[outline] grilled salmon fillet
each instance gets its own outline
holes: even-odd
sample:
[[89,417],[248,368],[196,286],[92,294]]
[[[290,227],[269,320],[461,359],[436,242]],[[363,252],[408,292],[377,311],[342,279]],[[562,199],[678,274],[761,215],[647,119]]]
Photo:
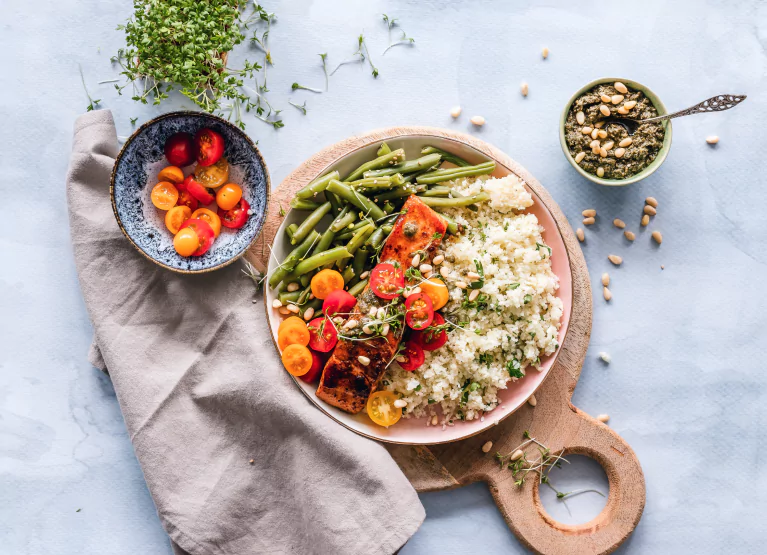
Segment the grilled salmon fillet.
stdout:
[[[347,412],[354,414],[364,409],[368,398],[377,388],[381,378],[397,349],[403,333],[404,324],[391,329],[386,337],[376,337],[362,341],[340,339],[324,369],[316,394],[322,400]],[[397,220],[380,254],[380,261],[386,263],[398,263],[403,269],[409,267],[415,251],[433,251],[439,245],[447,227],[447,221],[413,195],[404,203],[403,212]],[[358,321],[360,327],[370,320],[369,315],[371,308],[385,307],[390,301],[379,298],[367,287],[358,297],[356,305],[350,317]],[[359,356],[367,357],[371,362],[366,366],[359,362]]]

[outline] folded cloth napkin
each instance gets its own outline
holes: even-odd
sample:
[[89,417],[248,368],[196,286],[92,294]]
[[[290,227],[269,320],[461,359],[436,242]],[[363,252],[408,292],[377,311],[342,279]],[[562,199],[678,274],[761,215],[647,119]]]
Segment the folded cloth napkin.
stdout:
[[85,303],[95,330],[90,361],[109,371],[133,446],[162,523],[179,553],[247,555],[257,553],[336,554],[391,554],[401,547],[420,525],[426,515],[413,488],[382,445],[364,438],[328,419],[307,400],[285,371],[273,346],[261,299],[254,305],[254,284],[241,273],[240,263],[203,275],[179,275],[163,269],[142,257],[124,237],[114,218],[109,197],[109,177],[118,148],[112,114],[105,110],[87,113],[76,120],[67,191],[74,255]]

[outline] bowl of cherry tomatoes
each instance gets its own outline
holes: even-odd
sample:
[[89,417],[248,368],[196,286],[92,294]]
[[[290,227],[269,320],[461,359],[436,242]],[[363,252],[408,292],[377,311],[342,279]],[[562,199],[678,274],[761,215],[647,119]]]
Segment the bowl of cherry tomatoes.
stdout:
[[126,141],[117,158],[112,172],[110,192],[115,217],[123,233],[142,255],[163,267],[180,273],[202,273],[224,267],[243,255],[258,237],[266,217],[270,184],[268,170],[258,149],[245,133],[227,121],[213,115],[196,112],[174,112],[159,116],[143,125]]

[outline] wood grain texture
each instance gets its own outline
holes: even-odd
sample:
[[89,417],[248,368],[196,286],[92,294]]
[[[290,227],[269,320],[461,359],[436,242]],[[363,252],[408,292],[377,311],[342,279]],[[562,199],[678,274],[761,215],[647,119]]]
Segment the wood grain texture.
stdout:
[[[366,145],[407,135],[422,135],[439,137],[468,145],[483,153],[525,181],[547,207],[556,221],[568,251],[573,281],[573,308],[568,332],[557,359],[547,378],[536,392],[536,408],[526,405],[497,425],[476,436],[457,442],[426,447],[385,445],[418,492],[448,489],[479,481],[485,481],[510,528],[523,544],[537,554],[603,554],[612,552],[631,534],[641,517],[645,502],[645,481],[639,461],[630,446],[609,427],[571,405],[571,397],[578,380],[589,343],[592,317],[592,297],[587,267],[576,238],[564,215],[548,193],[536,179],[503,152],[472,136],[442,129],[423,127],[395,127],[352,137],[317,153],[291,173],[272,194],[269,215],[260,238],[248,254],[248,259],[263,271],[267,266],[270,245],[281,223],[279,206],[287,207],[295,191],[319,175],[337,160]],[[596,518],[585,524],[572,526],[559,523],[547,514],[541,503],[536,479],[528,479],[521,488],[515,485],[510,471],[500,469],[492,454],[498,451],[505,453],[520,445],[525,429],[553,451],[590,456],[602,465],[608,478],[610,490],[606,506]],[[482,453],[481,446],[488,440],[494,442],[490,454]]]

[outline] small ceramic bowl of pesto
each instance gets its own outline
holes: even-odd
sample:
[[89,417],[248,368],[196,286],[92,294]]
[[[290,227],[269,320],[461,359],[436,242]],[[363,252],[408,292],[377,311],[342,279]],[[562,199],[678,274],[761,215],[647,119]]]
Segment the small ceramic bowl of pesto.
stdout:
[[671,145],[672,129],[670,121],[640,124],[632,136],[622,125],[603,121],[609,118],[626,118],[641,120],[667,114],[667,110],[657,95],[644,85],[625,78],[607,77],[590,82],[575,93],[568,101],[561,116],[559,132],[561,146],[568,161],[583,177],[597,184],[608,186],[623,186],[642,180],[657,170],[666,158]]

